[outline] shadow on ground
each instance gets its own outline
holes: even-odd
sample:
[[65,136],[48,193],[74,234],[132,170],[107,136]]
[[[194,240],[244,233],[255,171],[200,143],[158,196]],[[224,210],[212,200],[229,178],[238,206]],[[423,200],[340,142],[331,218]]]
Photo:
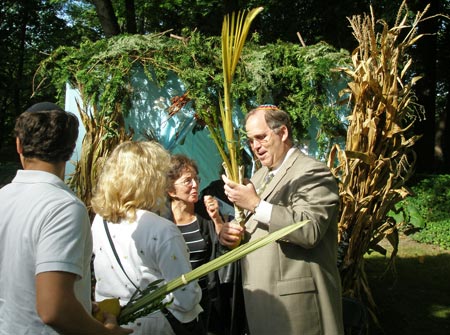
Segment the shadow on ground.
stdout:
[[382,329],[378,328],[371,322],[369,334],[374,335],[395,335],[399,334],[418,335],[437,335],[450,334],[450,252],[444,251],[440,254],[434,254],[428,255],[418,251],[416,255],[413,254],[407,257],[397,257],[395,262],[396,268],[396,273],[391,271],[385,273],[388,260],[382,256],[372,256],[368,258],[365,266],[373,297],[377,305],[377,313]]

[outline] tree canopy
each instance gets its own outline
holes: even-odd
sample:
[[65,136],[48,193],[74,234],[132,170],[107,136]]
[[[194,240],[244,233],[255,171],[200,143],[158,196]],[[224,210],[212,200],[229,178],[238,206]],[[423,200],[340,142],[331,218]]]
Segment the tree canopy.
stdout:
[[[94,41],[117,35],[130,34],[155,34],[168,31],[174,35],[182,36],[195,30],[205,36],[220,36],[221,19],[225,13],[263,5],[264,9],[252,25],[252,33],[257,32],[260,44],[268,44],[280,41],[309,45],[324,42],[339,50],[343,48],[351,52],[356,46],[347,18],[355,14],[367,13],[372,3],[376,17],[393,23],[401,0],[385,2],[344,0],[338,2],[327,0],[274,1],[270,0],[207,1],[177,0],[154,1],[136,0],[22,0],[18,1],[0,0],[0,37],[2,42],[0,71],[2,99],[0,114],[1,145],[9,140],[14,119],[25,107],[40,99],[53,99],[56,87],[42,87],[37,91],[33,91],[33,77],[40,61],[47,57],[52,51],[61,46],[77,46],[85,40]],[[450,171],[450,162],[447,111],[450,107],[449,96],[450,77],[448,73],[450,55],[448,51],[450,0],[428,0],[431,4],[430,13],[435,14],[442,13],[448,16],[436,16],[418,26],[426,35],[414,49],[415,69],[425,79],[414,89],[426,113],[426,118],[416,126],[416,132],[424,135],[417,145],[417,149],[428,156],[417,167],[419,172]],[[416,0],[408,0],[411,13],[423,10],[427,2]]]

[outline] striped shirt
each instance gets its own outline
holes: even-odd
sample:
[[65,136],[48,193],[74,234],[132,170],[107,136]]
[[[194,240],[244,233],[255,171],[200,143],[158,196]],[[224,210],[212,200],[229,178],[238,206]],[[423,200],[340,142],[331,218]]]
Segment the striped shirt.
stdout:
[[[200,231],[200,227],[198,221],[196,220],[191,223],[183,225],[177,225],[180,230],[189,250],[190,264],[191,262],[192,270],[203,264],[209,261],[206,247],[207,247],[206,243]],[[199,279],[199,285],[205,290],[207,282],[207,277],[203,277]]]

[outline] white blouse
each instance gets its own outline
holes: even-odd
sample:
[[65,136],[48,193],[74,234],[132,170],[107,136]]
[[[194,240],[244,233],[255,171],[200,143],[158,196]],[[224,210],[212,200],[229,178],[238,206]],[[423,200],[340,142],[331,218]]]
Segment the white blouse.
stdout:
[[[120,260],[128,276],[141,289],[145,289],[149,283],[162,278],[167,282],[191,270],[187,246],[178,228],[174,223],[151,212],[138,209],[136,222],[121,221],[117,224],[107,222],[111,237]],[[97,215],[92,224],[94,262],[94,268],[96,281],[95,298],[98,301],[112,297],[119,298],[122,306],[127,303],[136,289],[120,268],[114,255],[105,230],[102,217]],[[199,304],[201,297],[201,289],[195,280],[166,297],[167,301],[173,300],[168,308],[176,318],[182,322],[189,322],[196,318],[202,310]],[[145,318],[140,318],[134,324],[127,326],[135,329],[134,334],[173,334],[169,324],[161,312],[156,312]]]

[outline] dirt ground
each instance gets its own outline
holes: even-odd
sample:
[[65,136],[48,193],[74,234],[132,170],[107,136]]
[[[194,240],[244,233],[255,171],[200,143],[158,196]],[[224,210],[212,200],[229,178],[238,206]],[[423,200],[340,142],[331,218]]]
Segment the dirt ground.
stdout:
[[[435,245],[420,243],[414,240],[409,236],[400,233],[399,239],[400,237],[399,246],[399,256],[406,255],[410,256],[413,254],[417,255],[419,261],[421,260],[421,256],[427,256],[443,254],[450,254],[450,250],[446,250],[439,247],[439,246]],[[392,250],[387,242],[384,242],[389,252]]]

